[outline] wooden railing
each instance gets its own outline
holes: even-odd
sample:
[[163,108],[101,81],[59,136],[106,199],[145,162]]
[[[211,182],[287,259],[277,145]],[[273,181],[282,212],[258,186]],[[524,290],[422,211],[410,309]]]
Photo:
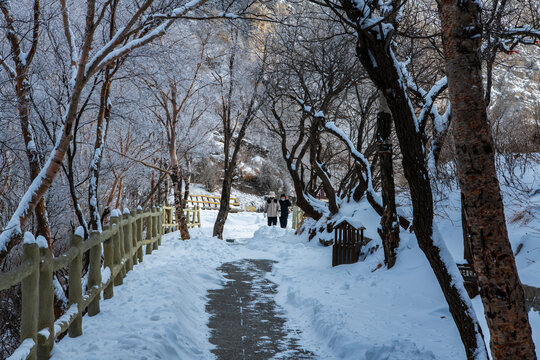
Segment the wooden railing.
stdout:
[[[204,210],[219,209],[221,197],[217,196],[205,195],[189,194],[188,202],[194,206],[198,206]],[[229,206],[241,206],[237,198],[232,197],[231,196]]]
[[[176,223],[175,208],[171,206],[164,206],[163,209],[162,227],[165,234],[173,230],[177,226]],[[201,228],[201,220],[200,209],[197,205],[194,209],[184,208],[184,212],[188,228],[192,228],[196,226]]]
[[[23,243],[23,262],[19,267],[4,273],[0,273],[0,291],[21,283],[22,304],[21,319],[21,344],[9,359],[48,359],[56,338],[67,331],[70,337],[82,336],[82,314],[86,308],[90,317],[100,313],[100,295],[103,291],[103,299],[110,299],[114,292],[114,286],[121,285],[126,274],[138,263],[143,261],[143,246],[146,246],[145,253],[150,254],[161,245],[162,225],[162,211],[156,208],[147,211],[137,210],[136,213],[119,215],[119,212],[111,214],[111,225],[104,226],[102,233],[92,232],[86,242],[78,235],[72,235],[70,250],[54,259],[46,245],[41,247],[35,242]],[[55,321],[54,314],[54,298],[53,273],[69,265],[69,306],[65,314]],[[85,252],[89,252],[89,264],[87,288],[83,294],[82,285],[82,259]],[[103,267],[101,264],[103,253]]]

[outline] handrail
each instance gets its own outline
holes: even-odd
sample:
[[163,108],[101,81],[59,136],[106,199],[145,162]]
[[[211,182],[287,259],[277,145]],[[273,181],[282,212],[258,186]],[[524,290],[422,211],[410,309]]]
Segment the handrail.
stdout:
[[[23,245],[23,263],[16,268],[0,274],[0,290],[4,290],[21,282],[22,305],[21,320],[21,344],[14,354],[20,359],[22,354],[29,360],[48,359],[56,338],[67,330],[70,337],[80,336],[82,332],[82,315],[87,308],[88,316],[93,316],[100,312],[100,295],[103,291],[103,299],[108,299],[114,296],[114,287],[122,283],[125,276],[136,264],[143,261],[143,247],[146,247],[146,254],[150,254],[160,246],[163,232],[163,210],[154,208],[144,212],[140,210],[131,214],[117,215],[111,216],[111,224],[104,227],[102,233],[92,232],[88,240],[84,242],[79,235],[73,235],[70,248],[62,255],[53,259],[47,247],[39,249],[36,243],[26,241]],[[54,299],[53,272],[69,265],[69,307],[65,314],[54,322]],[[82,259],[85,252],[89,252],[88,289],[82,292]],[[102,280],[102,274],[109,274],[108,278]],[[101,264],[103,253],[103,267]]]
[[56,271],[65,267],[69,265],[72,260],[74,259],[78,252],[79,251],[75,248],[70,248],[70,249],[60,256],[53,259],[53,271]]
[[[176,218],[175,213],[175,208],[171,206],[164,206],[163,208],[162,227],[164,232],[166,233],[170,231],[177,226]],[[184,213],[187,227],[192,228],[196,226],[201,228],[201,221],[200,208],[196,207],[195,209],[190,209],[188,208],[184,209]]]
[[[211,195],[189,194],[189,199],[188,197],[187,202],[189,202],[193,204],[203,204],[216,205],[212,208],[217,208],[220,204],[221,197],[219,196]],[[240,204],[238,198],[232,197],[230,197],[229,204],[231,206],[240,206]],[[211,199],[215,199],[215,201],[209,200]],[[202,200],[198,200],[199,197]]]
[[33,268],[33,264],[31,260],[26,260],[20,265],[16,268],[8,272],[4,273],[0,273],[0,290],[4,290],[9,288],[19,283],[31,273]]

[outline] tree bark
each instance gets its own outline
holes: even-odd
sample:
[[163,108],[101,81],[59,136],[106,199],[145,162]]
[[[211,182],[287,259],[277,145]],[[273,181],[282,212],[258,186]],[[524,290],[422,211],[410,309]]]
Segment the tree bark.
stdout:
[[377,132],[378,152],[380,163],[382,191],[383,211],[380,222],[381,227],[377,230],[382,240],[385,257],[385,262],[389,270],[393,267],[396,261],[396,251],[399,246],[399,224],[395,199],[395,190],[392,157],[392,143],[390,139],[392,119],[391,115],[382,96],[381,97],[381,109],[377,116]]
[[[39,174],[41,170],[41,166],[36,146],[36,140],[31,129],[31,127],[29,119],[30,115],[28,99],[29,99],[29,89],[26,83],[28,80],[25,75],[22,79],[18,78],[16,87],[18,104],[18,110],[22,133],[27,151],[26,152],[29,164],[30,176],[30,180],[33,181]],[[47,241],[48,246],[51,253],[53,252],[52,245],[52,237],[46,208],[45,197],[42,197],[37,203],[34,212],[36,218],[37,230],[38,234],[44,237]]]
[[90,182],[88,190],[88,201],[90,216],[89,229],[94,230],[101,231],[101,221],[99,211],[98,188],[100,167],[110,119],[111,108],[109,99],[110,93],[110,86],[112,81],[112,77],[110,73],[110,69],[107,65],[105,69],[104,80],[100,94],[100,103],[96,127],[96,136],[93,153],[90,166]]
[[118,187],[119,177],[115,175],[115,178],[111,187],[107,201],[106,207],[110,207],[114,198],[114,195],[116,191],[117,185]]
[[155,173],[153,170],[151,178],[151,192],[149,196],[150,203],[150,207],[153,207],[154,205],[154,193],[156,188],[155,183]]
[[174,201],[176,218],[176,222],[181,235],[181,240],[186,240],[190,239],[190,234],[186,222],[184,211],[184,203],[182,193],[182,189],[183,177],[181,168],[177,165],[173,165],[173,166],[170,172],[171,180],[174,193]]
[[480,21],[480,6],[475,0],[445,0],[439,2],[439,14],[442,23],[444,52],[445,56],[452,116],[454,127],[453,132],[456,148],[456,161],[459,180],[463,195],[465,212],[470,231],[473,265],[478,277],[480,292],[491,337],[490,346],[493,359],[536,359],[535,348],[532,338],[527,309],[525,305],[524,293],[518,274],[507,231],[503,204],[495,167],[493,142],[490,132],[484,95],[480,53],[482,27]]
[[473,263],[471,243],[470,239],[470,235],[471,231],[469,226],[465,209],[465,198],[463,192],[460,192],[461,198],[460,204],[461,212],[462,230],[464,250],[464,258],[468,264],[472,265]]
[[119,209],[120,205],[121,205],[121,201],[123,189],[123,175],[121,175],[118,185],[118,189],[116,201],[115,205],[115,209]]
[[217,236],[219,239],[223,239],[224,226],[228,216],[229,212],[230,201],[232,184],[232,177],[230,173],[224,174],[224,179],[222,185],[222,189],[220,201],[220,205],[217,217],[214,225],[213,232],[213,236]]

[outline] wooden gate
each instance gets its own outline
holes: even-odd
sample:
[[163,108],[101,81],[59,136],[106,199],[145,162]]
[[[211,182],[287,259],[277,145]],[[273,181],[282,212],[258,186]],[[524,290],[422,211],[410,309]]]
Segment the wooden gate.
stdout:
[[357,229],[344,220],[343,222],[334,227],[335,235],[333,249],[332,266],[335,266],[343,264],[349,264],[356,263],[358,260],[364,240],[363,232],[365,228],[363,227]]

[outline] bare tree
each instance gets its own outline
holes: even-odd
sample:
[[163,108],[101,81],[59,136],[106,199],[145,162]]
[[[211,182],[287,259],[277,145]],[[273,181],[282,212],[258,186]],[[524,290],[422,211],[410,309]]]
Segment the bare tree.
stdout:
[[[197,37],[199,52],[194,59],[185,59],[180,56],[181,52],[180,48],[169,44],[169,50],[163,48],[163,52],[169,52],[169,59],[163,61],[155,72],[143,75],[141,79],[146,88],[151,92],[150,96],[154,101],[146,107],[155,118],[161,126],[165,133],[169,159],[166,169],[161,169],[162,173],[167,173],[170,177],[173,190],[176,219],[183,241],[190,238],[184,212],[189,194],[190,153],[196,150],[205,139],[212,128],[211,123],[204,118],[208,108],[206,98],[202,93],[210,84],[203,79],[205,72],[203,66],[207,59],[206,46],[210,37],[208,34],[202,37]],[[184,69],[178,73],[176,69],[178,61],[185,63]]]
[[[214,75],[220,90],[220,108],[218,114],[222,123],[223,149],[224,153],[223,178],[219,211],[213,229],[213,236],[223,239],[223,232],[229,211],[231,192],[233,181],[236,171],[238,157],[247,129],[254,120],[263,100],[260,95],[264,73],[266,67],[267,49],[263,49],[258,67],[253,74],[242,72],[237,60],[239,49],[239,35],[235,32],[233,40],[233,45],[227,58],[228,62],[224,75],[215,71]],[[248,93],[245,98],[241,94],[240,84],[241,78],[252,75],[252,79],[248,80],[249,84],[245,89]]]

